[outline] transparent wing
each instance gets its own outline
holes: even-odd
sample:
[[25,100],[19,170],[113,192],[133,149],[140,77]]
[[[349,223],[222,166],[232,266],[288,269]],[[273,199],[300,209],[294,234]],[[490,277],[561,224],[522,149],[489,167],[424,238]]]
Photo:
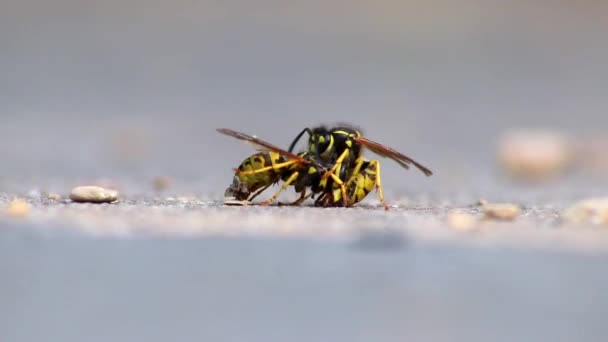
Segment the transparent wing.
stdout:
[[353,139],[371,151],[383,157],[389,158],[393,160],[406,169],[409,169],[409,165],[413,165],[417,168],[427,176],[431,176],[433,173],[431,170],[410,158],[391,148],[363,137],[357,137]]
[[298,161],[305,164],[309,164],[310,161],[297,155],[290,152],[284,150],[276,146],[258,138],[247,134],[224,128],[217,129],[218,132],[247,142],[252,144],[257,149],[263,151],[272,151],[277,153],[289,159]]

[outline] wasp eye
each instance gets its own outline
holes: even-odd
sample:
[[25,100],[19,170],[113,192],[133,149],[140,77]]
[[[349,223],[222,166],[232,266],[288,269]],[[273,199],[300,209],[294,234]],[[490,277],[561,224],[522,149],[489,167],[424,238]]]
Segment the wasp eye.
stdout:
[[329,135],[325,135],[320,139],[319,146],[319,152],[323,153],[327,152],[327,151],[330,146],[331,138]]

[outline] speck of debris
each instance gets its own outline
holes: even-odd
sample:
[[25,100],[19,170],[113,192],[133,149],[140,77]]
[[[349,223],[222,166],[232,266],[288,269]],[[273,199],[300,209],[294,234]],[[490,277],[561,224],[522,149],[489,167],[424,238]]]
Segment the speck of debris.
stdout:
[[521,212],[521,210],[517,205],[509,203],[489,203],[482,206],[486,218],[492,219],[503,220],[513,220],[519,216]]
[[28,215],[31,209],[31,205],[25,201],[20,199],[16,199],[9,204],[7,208],[7,212],[8,216],[18,218],[24,217]]
[[608,224],[608,198],[592,198],[577,202],[563,212],[562,217],[566,222],[573,224],[594,224],[599,225],[604,224]]
[[477,219],[472,215],[468,213],[461,210],[453,210],[448,213],[447,218],[448,225],[452,228],[456,230],[464,231],[468,231],[474,229],[477,225]]
[[172,182],[172,180],[168,177],[162,176],[160,176],[153,179],[153,186],[156,191],[163,191],[167,189],[171,186]]

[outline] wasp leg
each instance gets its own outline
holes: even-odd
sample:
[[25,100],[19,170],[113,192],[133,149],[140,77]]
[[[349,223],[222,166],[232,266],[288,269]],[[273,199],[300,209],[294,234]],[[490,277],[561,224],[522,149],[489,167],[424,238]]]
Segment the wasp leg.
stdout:
[[349,150],[347,148],[342,154],[336,161],[332,168],[330,170],[326,171],[321,180],[321,186],[325,189],[327,181],[330,176],[334,181],[336,183],[341,187],[341,189],[343,204],[345,207],[348,206],[349,198],[346,191],[346,187],[341,179],[335,174],[338,169],[342,166],[343,161],[347,158],[349,154]]
[[[333,178],[335,183],[331,190],[326,190],[316,199],[314,204],[315,206],[330,207],[336,207],[338,202],[342,200],[342,207],[350,207],[350,197],[347,191],[347,184],[343,182],[340,178],[332,174],[331,177]],[[337,185],[341,188],[336,188],[335,185]]]
[[250,202],[261,193],[269,187],[272,185],[268,185],[264,187],[255,191],[252,196],[247,200],[250,201]]
[[[340,192],[335,189],[324,197],[324,206],[328,206],[330,205],[335,206],[341,200],[344,207],[351,207],[362,199],[367,193],[366,191],[362,197],[359,193],[360,189],[359,180],[365,180],[365,173],[360,170],[366,162],[362,156],[356,160],[355,166],[351,172],[349,178],[342,183],[338,182],[335,182],[341,186]],[[365,186],[364,182],[361,186]],[[326,197],[330,195],[330,199]]]
[[275,201],[283,191],[287,189],[298,177],[299,173],[296,171],[288,178],[277,192],[269,199],[261,203],[261,205],[268,205]]
[[243,171],[238,171],[240,175],[246,175],[260,173],[265,172],[271,170],[276,170],[295,164],[299,162],[300,161],[295,160],[291,160],[289,161],[277,164],[273,164],[273,165],[253,170]]
[[376,170],[376,188],[378,196],[385,210],[389,210],[389,208],[387,204],[384,199],[383,190],[381,180],[381,171],[380,162],[377,160],[373,160],[371,161],[370,162],[370,166],[375,166]]
[[336,170],[338,170],[342,165],[343,161],[347,158],[349,154],[349,150],[345,149],[341,156],[338,158],[332,168],[325,173],[322,177],[322,184],[324,184],[331,175],[335,175]]
[[[354,169],[353,169],[349,179],[347,180],[349,191],[351,187],[352,187],[351,182],[355,182],[356,185],[356,180],[360,178],[361,174],[361,169],[365,161],[364,159],[361,155],[356,161]],[[357,196],[357,186],[355,186],[354,189],[353,193],[349,193],[349,197],[348,204],[349,207],[354,205],[355,204],[361,200],[359,199],[358,201]]]
[[331,193],[329,192],[327,192],[322,194],[315,200],[314,205],[318,207],[318,206],[325,207],[333,207],[336,205],[333,205],[330,198],[331,198]]
[[300,199],[299,197],[296,201],[289,203],[279,203],[280,205],[291,206],[297,206],[304,202],[304,201],[309,198],[314,194],[312,193],[306,195],[305,191],[304,190],[301,194]]
[[[324,201],[324,199],[327,195],[327,193],[325,192],[318,196],[314,203],[315,206],[320,206],[322,201]],[[325,206],[324,204],[323,206]]]
[[330,175],[334,181],[334,182],[340,186],[341,195],[342,195],[343,204],[345,207],[348,206],[348,203],[350,200],[346,190],[346,187],[344,183],[339,177],[332,173]]
[[[334,181],[334,183],[341,187],[340,188],[341,196],[343,201],[343,205],[346,206],[349,201],[349,196],[348,196],[345,183],[337,176],[329,171],[325,171],[327,172],[323,175],[327,175],[327,178],[331,177]],[[317,205],[322,201],[328,202],[325,198],[326,194],[324,193],[316,200],[315,205]],[[327,182],[325,181],[321,181],[321,185],[322,189],[327,187]],[[327,206],[325,203],[323,206]]]

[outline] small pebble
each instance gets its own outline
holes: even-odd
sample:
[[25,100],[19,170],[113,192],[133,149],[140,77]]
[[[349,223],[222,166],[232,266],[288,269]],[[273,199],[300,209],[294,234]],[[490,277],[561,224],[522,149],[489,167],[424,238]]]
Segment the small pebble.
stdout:
[[41,192],[39,190],[35,189],[28,191],[28,197],[35,198],[39,198],[41,196]]
[[170,187],[172,182],[170,178],[162,176],[160,176],[153,179],[153,186],[156,191],[163,191],[169,188]]
[[574,224],[603,224],[608,225],[608,197],[603,198],[593,198],[580,201],[563,211],[562,217],[566,222]]
[[183,204],[194,203],[198,202],[198,200],[196,197],[192,196],[181,196],[176,198],[177,201]]
[[72,201],[77,202],[102,203],[110,203],[116,201],[118,198],[118,192],[115,190],[106,189],[101,187],[93,186],[80,186],[75,188],[71,191],[70,198]]
[[448,225],[456,230],[466,231],[471,230],[476,227],[477,223],[475,216],[460,210],[451,210],[448,214],[447,219]]
[[45,196],[50,200],[57,201],[61,200],[61,195],[54,193],[49,193]]
[[516,205],[508,203],[497,203],[495,204],[486,204],[482,207],[486,218],[496,219],[501,220],[513,220],[521,214],[521,209]]
[[9,204],[9,205],[7,209],[7,214],[12,217],[24,217],[28,215],[30,211],[31,207],[31,205],[25,201],[23,200],[18,199],[13,201]]
[[503,168],[514,178],[534,182],[543,181],[556,178],[564,173],[566,169],[571,163],[573,159],[571,146],[569,140],[560,134],[555,132],[535,131],[515,131],[507,134],[501,138],[498,148],[498,159]]

